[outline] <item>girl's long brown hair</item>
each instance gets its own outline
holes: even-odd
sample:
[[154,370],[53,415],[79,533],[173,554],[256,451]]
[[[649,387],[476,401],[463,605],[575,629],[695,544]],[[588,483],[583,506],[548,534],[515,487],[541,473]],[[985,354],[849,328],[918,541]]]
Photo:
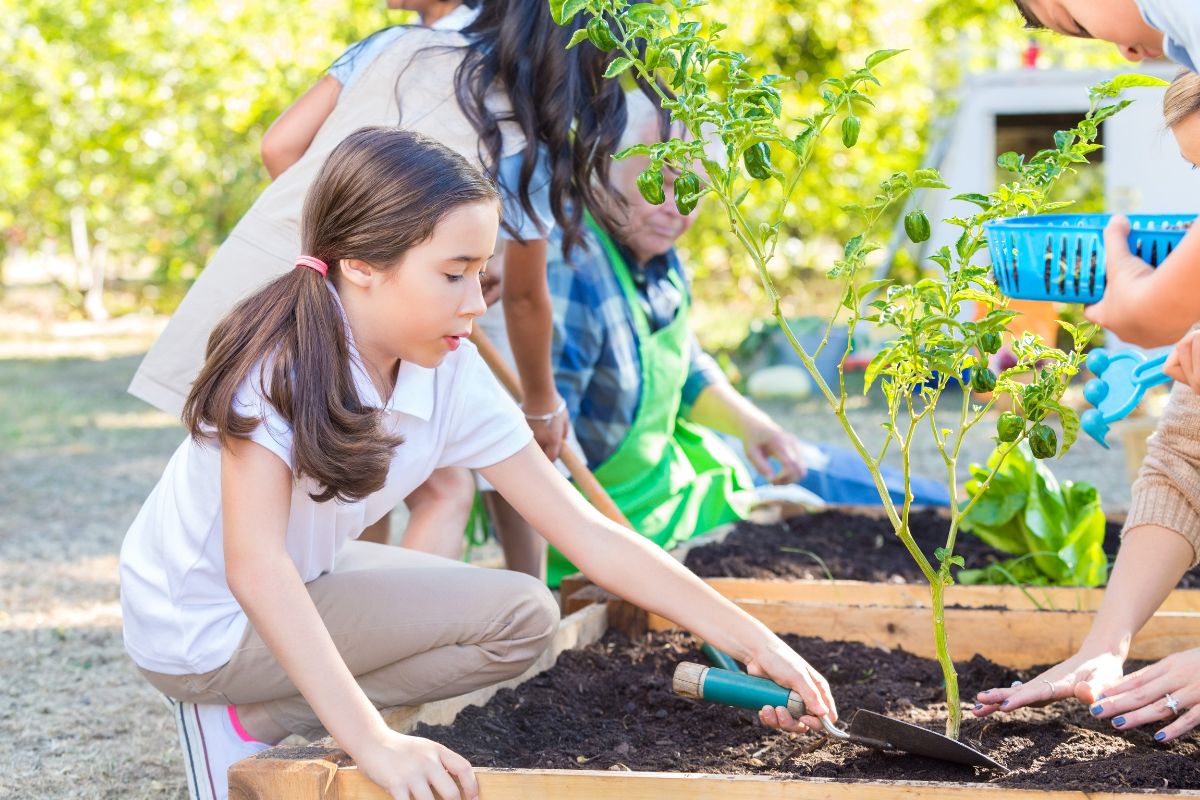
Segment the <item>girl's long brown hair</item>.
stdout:
[[[208,341],[205,364],[190,391],[182,418],[197,440],[248,438],[261,422],[258,416],[241,416],[233,403],[242,384],[250,379],[293,430],[293,471],[296,478],[311,477],[323,488],[312,496],[316,501],[361,499],[383,487],[393,450],[402,440],[383,431],[381,410],[365,405],[355,389],[345,319],[323,278],[313,269],[299,268],[277,278],[240,303],[215,328]],[[301,230],[302,252],[330,264],[330,279],[336,286],[339,259],[360,259],[383,271],[397,266],[406,251],[429,238],[442,217],[459,206],[481,202],[500,204],[496,188],[483,174],[455,152],[427,136],[392,128],[364,128],[352,134],[334,149],[309,190],[303,207]]]

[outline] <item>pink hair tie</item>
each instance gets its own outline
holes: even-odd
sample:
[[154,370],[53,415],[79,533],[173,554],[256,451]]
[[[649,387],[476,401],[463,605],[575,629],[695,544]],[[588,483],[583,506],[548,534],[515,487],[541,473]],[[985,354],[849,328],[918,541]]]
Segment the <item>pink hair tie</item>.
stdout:
[[302,255],[297,257],[294,263],[294,267],[305,267],[313,269],[323,277],[327,276],[328,265],[323,261],[315,257],[306,255]]

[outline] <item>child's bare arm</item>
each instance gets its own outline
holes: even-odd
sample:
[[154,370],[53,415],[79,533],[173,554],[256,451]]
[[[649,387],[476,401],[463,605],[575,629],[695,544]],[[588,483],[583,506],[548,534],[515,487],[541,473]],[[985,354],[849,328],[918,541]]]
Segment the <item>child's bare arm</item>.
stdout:
[[261,147],[262,159],[272,179],[276,178],[302,157],[312,142],[316,134],[334,108],[341,91],[341,85],[336,78],[327,74],[278,117],[263,136]]
[[[600,586],[645,609],[665,616],[746,663],[750,673],[764,675],[800,693],[812,715],[837,714],[826,680],[761,623],[725,599],[656,545],[604,518],[581,497],[552,466],[534,442],[501,463],[484,468],[482,472],[520,514]],[[811,715],[800,720],[810,728],[821,724]],[[794,728],[785,720],[780,727]]]
[[1104,297],[1101,301],[1085,309],[1085,317],[1118,335],[1123,340],[1146,348],[1176,343],[1200,318],[1200,230],[1192,227],[1172,254],[1155,270],[1129,251],[1127,239],[1129,231],[1128,218],[1119,216],[1112,219],[1105,231],[1106,266],[1107,277]]
[[[478,791],[468,762],[440,745],[391,731],[355,680],[338,652],[285,547],[292,483],[291,471],[278,457],[253,441],[233,440],[222,453],[221,483],[226,575],[229,587],[267,646],[333,737],[355,758],[364,772],[396,797],[408,798],[413,791],[428,794],[430,787],[444,798],[474,797]],[[464,789],[460,796],[455,780]]]

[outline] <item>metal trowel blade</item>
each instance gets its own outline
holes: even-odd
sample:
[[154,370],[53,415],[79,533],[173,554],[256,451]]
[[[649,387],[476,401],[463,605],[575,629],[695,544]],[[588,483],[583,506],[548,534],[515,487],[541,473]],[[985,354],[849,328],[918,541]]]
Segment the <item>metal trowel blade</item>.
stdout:
[[1006,771],[1005,767],[981,752],[961,742],[917,725],[887,717],[865,709],[859,709],[855,713],[848,728],[851,738],[868,740],[864,744],[877,747],[884,743],[891,749],[971,766],[986,767]]

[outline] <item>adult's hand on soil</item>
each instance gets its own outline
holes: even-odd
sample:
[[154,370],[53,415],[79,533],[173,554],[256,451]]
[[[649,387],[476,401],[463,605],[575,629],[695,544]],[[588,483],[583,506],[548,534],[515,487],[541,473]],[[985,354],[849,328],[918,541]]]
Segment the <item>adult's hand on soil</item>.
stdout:
[[[748,457],[755,468],[773,484],[778,485],[791,484],[803,479],[807,473],[801,443],[796,437],[777,425],[765,423],[748,427],[743,438],[743,443]],[[771,459],[775,459],[779,466],[776,470],[771,463]]]
[[1039,707],[1063,699],[1074,698],[1086,704],[1092,704],[1097,697],[1121,680],[1123,672],[1123,659],[1109,651],[1097,654],[1079,653],[1024,683],[1018,682],[1010,687],[988,689],[976,695],[977,703],[972,712],[977,717],[987,716],[997,711],[1012,711],[1026,706]]
[[1146,306],[1143,299],[1148,285],[1144,282],[1154,274],[1154,269],[1131,252],[1128,245],[1130,226],[1128,218],[1122,215],[1114,215],[1104,230],[1106,280],[1104,295],[1100,301],[1083,309],[1086,319],[1114,333],[1124,341],[1140,344],[1145,335]]
[[820,729],[822,725],[818,717],[828,715],[833,722],[837,720],[836,706],[828,683],[823,676],[798,654],[780,640],[776,640],[745,663],[748,674],[767,678],[782,686],[795,691],[802,697],[808,713],[796,720],[785,707],[770,708],[766,706],[759,711],[759,720],[768,726],[795,732],[803,732],[809,729]]
[[[1156,732],[1155,741],[1166,742],[1182,736],[1200,724],[1200,647],[1171,655],[1147,667],[1132,673],[1106,690],[1091,707],[1092,714],[1099,718],[1112,720],[1113,727],[1122,731],[1165,720],[1169,723]],[[1168,697],[1174,701],[1175,709],[1168,702]]]
[[388,731],[387,735],[364,753],[356,754],[356,764],[368,778],[386,791],[396,800],[435,800],[477,800],[479,793],[478,784],[470,765],[464,757],[433,741]]

